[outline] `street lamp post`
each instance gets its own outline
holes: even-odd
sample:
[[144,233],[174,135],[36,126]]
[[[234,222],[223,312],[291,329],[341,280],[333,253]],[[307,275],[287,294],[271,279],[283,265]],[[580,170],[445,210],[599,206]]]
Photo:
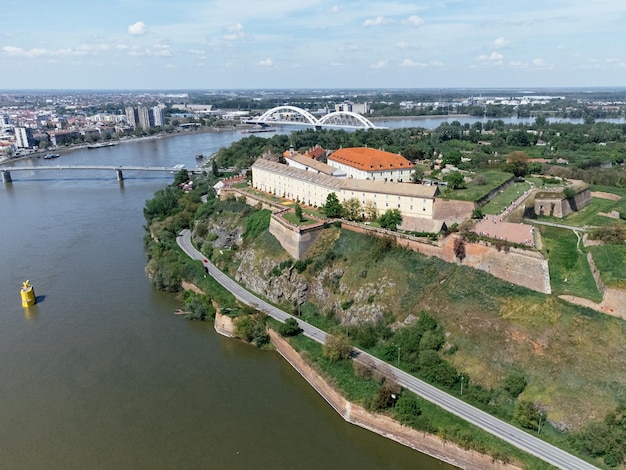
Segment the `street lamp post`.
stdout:
[[462,374],[460,378],[461,380],[461,395],[463,395],[463,391],[464,377]]
[[400,347],[398,344],[397,348],[398,346],[398,361],[397,363],[399,368],[400,362]]

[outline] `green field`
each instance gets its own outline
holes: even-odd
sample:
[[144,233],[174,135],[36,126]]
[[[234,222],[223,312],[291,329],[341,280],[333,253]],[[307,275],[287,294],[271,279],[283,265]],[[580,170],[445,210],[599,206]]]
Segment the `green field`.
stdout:
[[[512,177],[512,174],[499,171],[486,171],[477,174],[484,176],[485,180],[485,184],[477,184],[473,181],[466,183],[467,188],[458,190],[444,189],[441,195],[442,197],[456,200],[469,201],[475,201],[485,196],[492,190]],[[475,179],[476,175],[471,176]]]
[[601,294],[598,290],[592,275],[586,256],[586,252],[582,250],[582,244],[572,230],[546,226],[540,226],[544,244],[544,252],[549,263],[552,292],[556,294],[566,294],[586,298],[599,303],[602,299]]
[[588,247],[588,251],[592,253],[595,264],[601,274],[602,281],[607,285],[611,287],[626,288],[626,245],[606,245],[602,246]]
[[515,182],[504,189],[501,193],[496,196],[488,203],[482,207],[483,214],[494,214],[492,215],[500,214],[505,209],[510,206],[511,202],[517,199],[532,187],[528,182]]

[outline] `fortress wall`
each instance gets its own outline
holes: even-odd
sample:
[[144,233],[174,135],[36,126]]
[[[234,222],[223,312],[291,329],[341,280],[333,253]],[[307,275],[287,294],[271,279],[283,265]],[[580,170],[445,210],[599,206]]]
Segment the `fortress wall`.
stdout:
[[[502,250],[498,251],[497,247],[482,243],[472,243],[464,242],[466,255],[462,262],[457,259],[454,250],[455,239],[460,239],[460,235],[450,235],[436,245],[414,238],[388,232],[384,234],[395,236],[398,245],[411,249],[427,256],[435,256],[445,261],[460,264],[482,270],[508,282],[528,288],[543,293],[551,293],[548,263],[539,252],[512,248],[507,251]],[[358,226],[343,223],[342,227],[355,232],[379,236],[385,235],[379,231],[374,232]]]
[[269,231],[279,242],[285,251],[296,260],[304,259],[310,247],[314,244],[321,232],[322,226],[315,230],[300,231],[294,228],[289,227],[280,222],[277,217],[272,216],[270,222]]

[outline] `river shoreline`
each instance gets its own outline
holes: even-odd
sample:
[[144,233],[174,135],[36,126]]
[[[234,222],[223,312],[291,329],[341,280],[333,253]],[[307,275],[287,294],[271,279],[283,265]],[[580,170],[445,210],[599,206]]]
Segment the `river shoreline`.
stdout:
[[[520,467],[496,461],[490,456],[473,451],[464,449],[453,443],[445,442],[437,436],[413,429],[398,422],[382,414],[369,412],[361,406],[346,400],[337,389],[313,369],[299,353],[284,339],[277,333],[270,328],[269,332],[271,343],[275,349],[320,395],[345,421],[389,439],[422,453],[465,470],[481,470],[487,468],[498,470],[516,470]],[[214,323],[214,328],[217,333],[229,338],[235,337],[235,325],[231,318],[220,313],[216,307],[216,315]],[[198,287],[188,282],[184,282],[182,288],[199,292]]]

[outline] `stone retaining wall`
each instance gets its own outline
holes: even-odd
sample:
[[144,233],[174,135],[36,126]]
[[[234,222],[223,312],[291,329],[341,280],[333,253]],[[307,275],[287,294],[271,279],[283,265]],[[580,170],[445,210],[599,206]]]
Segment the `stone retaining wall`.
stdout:
[[460,262],[456,257],[454,251],[454,243],[460,236],[456,234],[450,235],[436,244],[421,240],[417,238],[386,231],[375,231],[353,224],[345,224],[341,227],[355,232],[379,236],[390,235],[395,237],[398,245],[421,253],[427,256],[434,256],[448,262],[466,265],[473,268],[482,270],[508,282],[547,294],[551,293],[550,279],[548,266],[548,262],[539,252],[512,248],[507,251],[499,250],[495,247],[484,243],[474,243],[464,242],[465,246],[466,257]]
[[330,405],[344,420],[416,450],[463,469],[471,470],[496,469],[513,469],[517,467],[496,462],[488,456],[473,451],[465,450],[453,444],[444,442],[436,436],[419,431],[403,425],[385,415],[372,413],[360,406],[348,401],[308,364],[301,357],[280,335],[269,329],[271,341],[276,349]]

